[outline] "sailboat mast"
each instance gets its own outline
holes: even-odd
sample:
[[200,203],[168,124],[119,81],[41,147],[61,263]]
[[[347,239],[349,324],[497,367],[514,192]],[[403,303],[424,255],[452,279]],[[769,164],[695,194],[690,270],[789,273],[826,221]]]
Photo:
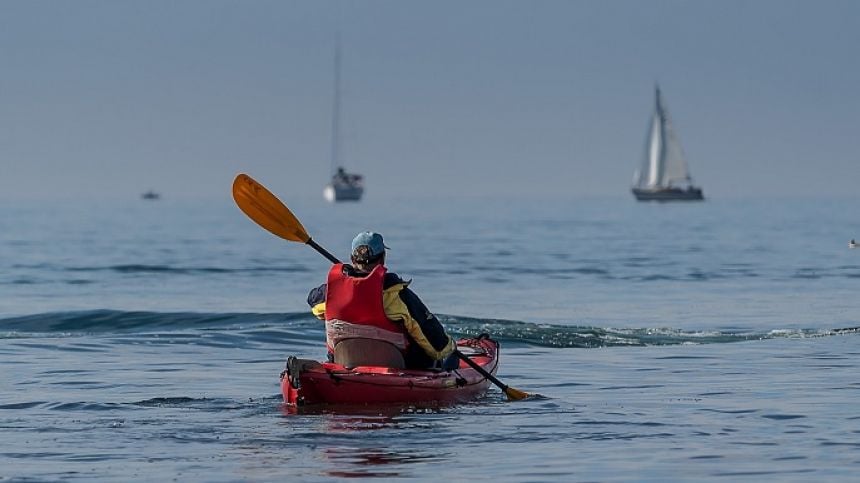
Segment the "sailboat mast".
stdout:
[[340,33],[338,32],[336,36],[336,41],[334,59],[334,91],[332,111],[331,146],[331,173],[333,176],[340,164],[340,126],[341,82],[341,46]]

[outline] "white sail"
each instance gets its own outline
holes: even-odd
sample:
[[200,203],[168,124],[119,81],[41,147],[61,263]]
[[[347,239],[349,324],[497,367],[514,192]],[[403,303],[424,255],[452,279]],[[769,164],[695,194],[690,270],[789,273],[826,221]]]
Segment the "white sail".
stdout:
[[665,188],[679,182],[688,183],[690,178],[679,140],[675,132],[658,87],[656,91],[656,101],[655,110],[651,120],[646,143],[644,163],[636,186],[651,188]]
[[652,118],[649,140],[649,145],[646,152],[648,161],[647,170],[647,185],[652,186],[659,186],[661,183],[662,175],[664,168],[663,156],[664,152],[664,137],[663,122],[660,116],[660,111],[658,108]]
[[689,181],[689,177],[687,165],[685,161],[680,143],[672,125],[668,111],[663,103],[658,88],[657,92],[658,104],[660,108],[663,130],[663,138],[664,142],[663,155],[663,167],[660,182],[661,186],[668,186],[676,182],[685,182]]

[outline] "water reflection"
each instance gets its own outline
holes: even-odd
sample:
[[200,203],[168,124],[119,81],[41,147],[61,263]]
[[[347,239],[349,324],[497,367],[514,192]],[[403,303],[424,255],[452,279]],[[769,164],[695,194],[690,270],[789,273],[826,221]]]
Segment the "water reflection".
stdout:
[[[344,463],[350,467],[356,467],[347,469],[333,469],[325,472],[328,476],[339,477],[396,477],[407,476],[399,466],[412,463],[426,463],[444,461],[444,455],[432,454],[423,451],[383,449],[379,448],[355,448],[341,447],[324,449],[323,454],[334,463]],[[392,464],[392,468],[383,468]]]
[[355,405],[344,404],[330,405],[321,404],[305,406],[292,406],[285,404],[281,404],[281,411],[283,415],[289,417],[315,415],[325,415],[362,418],[372,418],[379,417],[394,418],[399,416],[415,414],[428,414],[441,413],[444,408],[454,406],[447,406],[431,403],[419,406],[393,403],[389,404],[365,405],[367,404]]
[[424,430],[432,429],[433,424],[422,416],[442,413],[442,407],[421,407],[397,405],[355,406],[344,405],[330,406],[321,405],[298,408],[282,405],[282,413],[289,418],[312,419],[317,429],[317,433],[329,436],[318,440],[315,449],[322,458],[329,462],[330,468],[323,471],[326,476],[344,478],[381,477],[386,478],[410,476],[406,466],[412,463],[444,461],[449,455],[436,451],[405,448],[392,449],[388,446],[407,444],[403,431]]

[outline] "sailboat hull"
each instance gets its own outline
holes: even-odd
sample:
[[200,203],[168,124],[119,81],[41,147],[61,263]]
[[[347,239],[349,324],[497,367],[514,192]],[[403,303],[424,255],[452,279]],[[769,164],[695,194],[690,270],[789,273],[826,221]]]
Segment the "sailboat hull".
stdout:
[[656,201],[660,202],[677,201],[703,201],[704,197],[701,188],[693,187],[689,187],[685,189],[677,188],[656,188],[652,189],[642,188],[633,188],[632,192],[638,201]]
[[323,194],[325,199],[329,202],[356,201],[360,201],[363,194],[363,187],[349,186],[334,186],[330,184],[324,188]]

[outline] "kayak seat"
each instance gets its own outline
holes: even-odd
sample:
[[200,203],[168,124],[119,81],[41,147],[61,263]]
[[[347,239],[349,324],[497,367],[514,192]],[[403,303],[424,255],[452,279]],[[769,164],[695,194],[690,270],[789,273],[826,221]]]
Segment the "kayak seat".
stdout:
[[401,369],[405,369],[406,365],[402,353],[394,345],[384,341],[365,338],[350,338],[338,342],[334,349],[334,362],[349,368],[360,366],[380,366]]

